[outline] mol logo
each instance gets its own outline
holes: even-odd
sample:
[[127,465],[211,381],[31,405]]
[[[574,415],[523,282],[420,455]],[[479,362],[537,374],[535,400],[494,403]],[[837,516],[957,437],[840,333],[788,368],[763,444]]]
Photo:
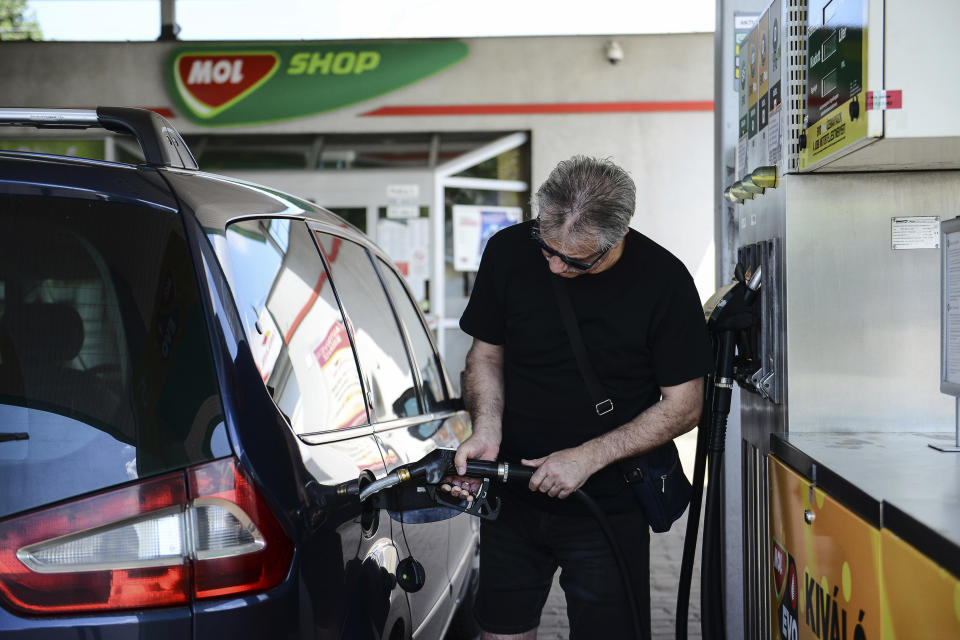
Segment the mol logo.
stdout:
[[279,57],[274,52],[242,52],[244,53],[182,54],[174,62],[174,80],[182,98],[195,114],[203,118],[213,117],[235,104],[253,92],[273,75],[279,64]]
[[422,80],[464,59],[469,51],[465,43],[450,40],[419,42],[335,42],[215,45],[191,44],[171,50],[166,65],[166,79],[171,98],[178,112],[202,127],[255,125],[311,116],[358,104]]

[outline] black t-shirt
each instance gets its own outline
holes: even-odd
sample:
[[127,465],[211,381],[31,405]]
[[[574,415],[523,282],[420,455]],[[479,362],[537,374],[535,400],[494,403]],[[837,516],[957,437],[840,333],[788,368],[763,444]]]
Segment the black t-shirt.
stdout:
[[[484,342],[504,346],[504,374],[505,402],[500,460],[518,462],[522,458],[532,459],[578,445],[611,429],[608,423],[600,419],[578,368],[559,311],[550,279],[554,277],[538,245],[530,239],[531,221],[505,228],[490,239],[484,250],[471,297],[459,324],[466,333]],[[627,422],[661,399],[660,387],[677,385],[705,375],[711,367],[711,350],[699,297],[690,274],[675,256],[634,229],[629,230],[621,258],[606,271],[561,280],[568,290],[592,367],[614,404],[614,425]],[[609,467],[595,475],[583,488],[612,511],[630,497],[620,473]]]

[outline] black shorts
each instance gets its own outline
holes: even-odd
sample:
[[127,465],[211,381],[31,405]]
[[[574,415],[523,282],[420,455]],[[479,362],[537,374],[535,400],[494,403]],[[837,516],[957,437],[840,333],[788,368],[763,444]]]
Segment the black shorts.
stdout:
[[[499,518],[494,521],[482,520],[481,528],[479,589],[475,612],[480,627],[489,633],[519,634],[539,626],[541,612],[549,593],[556,568],[561,568],[559,582],[565,593],[571,640],[594,638],[636,640],[619,568],[606,538],[594,517],[552,514],[514,501],[504,500]],[[650,638],[649,529],[644,515],[638,509],[629,513],[609,515],[608,519],[627,562],[645,638]]]

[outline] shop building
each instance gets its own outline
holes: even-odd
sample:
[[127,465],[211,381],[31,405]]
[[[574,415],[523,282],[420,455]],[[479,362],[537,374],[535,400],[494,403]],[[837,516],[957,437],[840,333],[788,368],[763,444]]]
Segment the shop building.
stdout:
[[[402,268],[428,314],[452,371],[457,370],[468,345],[457,324],[471,286],[480,233],[469,227],[484,215],[491,226],[530,215],[529,196],[559,161],[578,153],[609,157],[630,171],[638,186],[638,204],[632,225],[676,254],[693,275],[704,298],[714,289],[713,100],[713,34],[673,34],[402,41],[61,43],[57,42],[1,43],[0,74],[4,106],[83,107],[102,105],[142,106],[161,112],[183,134],[204,170],[245,179],[312,200],[342,215],[379,242]],[[0,130],[0,146],[124,160],[138,151],[119,138],[45,132],[28,134]]]

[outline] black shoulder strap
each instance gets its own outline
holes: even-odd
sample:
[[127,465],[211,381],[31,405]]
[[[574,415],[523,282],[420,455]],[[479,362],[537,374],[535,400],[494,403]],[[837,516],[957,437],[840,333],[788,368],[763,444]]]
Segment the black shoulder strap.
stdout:
[[613,402],[604,390],[589,361],[579,328],[565,284],[560,278],[551,274],[550,278],[556,297],[563,322],[579,369],[592,399],[595,403],[595,410],[598,416],[605,416],[613,411]]

